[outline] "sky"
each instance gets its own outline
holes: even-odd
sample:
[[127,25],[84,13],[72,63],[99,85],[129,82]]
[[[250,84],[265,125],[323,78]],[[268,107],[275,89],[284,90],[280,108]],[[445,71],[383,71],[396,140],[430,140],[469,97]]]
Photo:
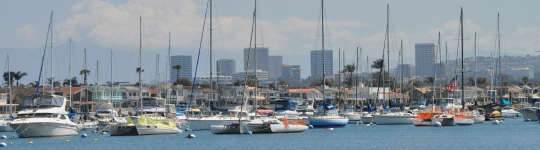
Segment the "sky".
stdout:
[[[115,81],[137,82],[137,75],[133,70],[138,66],[139,34],[142,34],[143,68],[148,68],[143,75],[143,81],[161,80],[165,78],[165,67],[169,37],[167,33],[171,33],[171,55],[192,55],[195,65],[200,42],[207,0],[166,0],[158,1],[136,0],[123,0],[109,1],[99,0],[49,1],[29,0],[27,1],[0,1],[0,60],[5,60],[8,53],[12,56],[11,70],[28,72],[29,76],[20,81],[25,84],[37,80],[51,13],[54,10],[53,16],[54,74],[56,79],[68,78],[69,48],[69,38],[73,39],[73,74],[77,75],[84,65],[84,47],[89,51],[87,59],[91,82],[97,82],[96,61],[100,61],[99,73],[102,83],[111,79],[111,65]],[[338,48],[345,52],[345,64],[353,63],[357,46],[362,48],[361,62],[365,62],[367,57],[369,63],[382,56],[387,19],[387,5],[390,5],[390,69],[395,67],[401,40],[403,40],[405,63],[414,64],[414,43],[437,43],[440,31],[442,47],[447,41],[449,53],[455,53],[449,58],[454,58],[457,48],[458,30],[461,6],[464,13],[464,43],[465,57],[472,57],[474,49],[474,34],[477,33],[477,49],[483,51],[482,55],[488,55],[494,49],[497,24],[497,13],[500,13],[501,48],[502,54],[515,55],[536,54],[540,23],[540,15],[535,7],[540,6],[540,1],[427,1],[421,0],[403,1],[399,0],[379,1],[335,0],[324,2],[325,14],[325,49],[334,49],[334,73],[338,70]],[[303,79],[310,75],[309,51],[321,48],[320,17],[321,2],[316,0],[259,0],[258,5],[257,46],[269,47],[270,55],[282,55],[284,64],[301,65]],[[214,0],[213,5],[213,68],[217,59],[236,59],[237,71],[243,70],[243,48],[249,47],[250,36],[254,7],[254,0]],[[207,19],[202,45],[198,76],[209,75],[209,17]],[[44,76],[50,76],[50,54],[46,54]],[[160,71],[156,69],[156,54],[160,54]],[[6,61],[0,61],[0,70],[6,70]],[[139,33],[139,17],[142,18],[142,33]],[[111,49],[114,53],[112,66],[110,60]]]

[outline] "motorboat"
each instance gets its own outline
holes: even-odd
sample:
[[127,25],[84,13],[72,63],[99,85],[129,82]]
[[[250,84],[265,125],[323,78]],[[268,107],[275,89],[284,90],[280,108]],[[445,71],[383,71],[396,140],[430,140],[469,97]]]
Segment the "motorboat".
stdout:
[[309,129],[309,127],[305,125],[304,121],[298,120],[289,120],[285,118],[278,119],[274,117],[257,117],[256,119],[244,121],[240,123],[235,123],[228,125],[212,125],[211,132],[215,134],[241,134],[245,133],[249,131],[254,134],[265,133],[289,133],[302,132]]
[[[296,111],[298,106],[298,103],[294,101],[290,100],[278,100],[271,103],[270,106],[271,107],[273,106],[274,109],[273,116],[278,119],[286,118],[288,120],[292,120],[292,121],[296,120],[297,121],[301,121],[309,123],[309,117],[305,116],[307,115],[302,115]],[[308,125],[310,124],[305,124]]]
[[9,125],[9,121],[11,121],[11,119],[7,118],[4,118],[0,119],[0,132],[12,132],[14,131],[13,128],[12,129]]
[[348,117],[340,116],[338,114],[338,110],[336,106],[330,103],[334,99],[326,99],[323,103],[319,104],[318,108],[318,112],[316,115],[309,117],[309,124],[317,128],[341,127],[342,127],[346,126],[349,121]]
[[525,107],[519,111],[523,117],[524,121],[538,121],[538,118],[535,113],[538,108],[540,108],[540,104],[539,102],[535,102],[533,107]]
[[228,125],[236,123],[239,123],[239,120],[244,121],[248,120],[247,115],[248,117],[248,113],[246,109],[238,109],[230,110],[223,108],[219,108],[219,110],[215,110],[215,111],[219,111],[219,114],[214,115],[210,116],[202,116],[195,118],[188,118],[189,126],[193,131],[206,130],[211,130],[211,126],[214,125]]
[[418,115],[413,120],[413,124],[416,126],[432,126],[434,122],[432,122],[432,119],[434,116],[442,114],[442,109],[438,108],[433,108],[423,111],[418,111]]
[[387,108],[385,103],[383,103],[383,111],[385,111],[385,112],[380,114],[374,115],[374,119],[377,125],[398,125],[409,124],[413,124],[413,119],[418,116],[417,115],[412,113],[413,112],[396,111],[394,112],[392,108]]
[[173,134],[177,134],[183,132],[177,128],[175,123],[175,119],[171,119],[170,114],[175,114],[175,110],[174,106],[170,105],[165,105],[165,100],[161,98],[152,97],[150,98],[142,98],[142,107],[140,106],[136,109],[137,115],[128,117],[126,124],[120,124],[110,125],[106,127],[108,129],[111,136],[121,136],[144,135],[152,135]]
[[43,137],[66,136],[78,135],[79,129],[75,123],[71,121],[67,115],[66,109],[66,98],[61,96],[49,94],[40,94],[27,97],[24,98],[22,108],[18,113],[17,118],[10,122],[9,126],[15,130],[19,138]]
[[502,107],[501,114],[504,118],[509,118],[518,117],[522,116],[522,114],[514,108],[512,107],[504,107],[503,109]]
[[362,114],[359,113],[354,110],[356,110],[355,107],[347,107],[347,105],[345,105],[344,108],[344,112],[340,114],[340,116],[344,116],[348,118],[349,119],[349,123],[359,124],[357,123],[362,122]]

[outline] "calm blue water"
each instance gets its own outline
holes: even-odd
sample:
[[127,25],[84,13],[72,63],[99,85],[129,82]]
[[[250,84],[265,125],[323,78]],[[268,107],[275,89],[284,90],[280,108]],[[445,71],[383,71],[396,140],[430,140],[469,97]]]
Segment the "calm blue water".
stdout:
[[[21,139],[13,138],[0,140],[9,144],[2,149],[109,149],[217,149],[538,149],[540,145],[540,124],[536,122],[523,122],[522,118],[514,119],[508,118],[499,125],[492,125],[490,121],[483,124],[476,124],[472,126],[438,127],[416,127],[412,125],[376,125],[370,126],[350,124],[343,128],[336,128],[331,132],[324,129],[311,129],[302,133],[280,134],[245,135],[215,135],[208,131],[194,131],[186,132],[176,135],[114,137],[87,132],[80,132],[88,134],[88,138],[82,138],[78,136],[51,138],[37,138]],[[191,139],[185,138],[190,133],[195,134],[197,138]],[[5,133],[10,138],[14,133]],[[28,144],[31,140],[35,144]],[[98,139],[97,143],[93,139]],[[65,140],[70,140],[69,144]],[[9,145],[10,141],[14,145]]]

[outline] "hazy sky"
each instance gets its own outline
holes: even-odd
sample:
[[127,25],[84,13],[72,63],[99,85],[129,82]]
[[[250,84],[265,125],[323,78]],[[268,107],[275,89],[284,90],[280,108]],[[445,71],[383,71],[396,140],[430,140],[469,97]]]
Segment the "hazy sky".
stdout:
[[[371,60],[381,57],[386,27],[386,5],[390,3],[391,25],[391,50],[399,49],[399,41],[403,40],[406,62],[414,64],[414,43],[437,43],[437,33],[441,31],[441,43],[448,42],[448,49],[455,53],[456,47],[461,6],[464,10],[465,28],[465,57],[471,57],[474,43],[474,32],[478,33],[478,48],[487,51],[492,50],[495,44],[495,33],[498,13],[500,13],[501,47],[503,52],[522,55],[533,54],[537,46],[538,30],[540,26],[540,14],[536,7],[540,5],[540,1],[422,1],[418,0],[408,1],[378,1],[335,0],[325,1],[326,23],[325,49],[334,49],[335,69],[337,71],[338,47],[347,52],[346,62],[350,64],[357,46],[363,47],[364,59],[368,54]],[[150,55],[151,59],[146,59],[145,63],[154,63],[154,55],[159,53],[165,59],[169,32],[173,35],[171,41],[173,55],[192,55],[195,62],[207,0],[182,0],[158,1],[128,0],[104,1],[96,0],[74,1],[50,1],[30,0],[28,1],[0,1],[0,49],[15,48],[42,49],[34,53],[42,53],[51,12],[54,11],[54,44],[66,44],[71,37],[78,45],[74,45],[79,52],[83,47],[90,46],[117,50],[119,55],[134,57],[116,64],[116,68],[122,68],[124,63],[135,64],[138,56],[139,34],[139,15],[142,19],[143,55]],[[316,33],[320,25],[320,0],[260,0],[259,4],[258,45],[270,48],[270,55],[284,55],[283,63],[302,65],[302,78],[310,75],[309,50],[320,49],[320,33]],[[213,4],[214,52],[214,59],[237,59],[237,71],[242,70],[243,66],[242,49],[249,46],[249,42],[254,4],[253,0],[215,0]],[[209,74],[208,57],[208,32],[206,32],[200,66],[199,75]],[[35,66],[39,64],[25,64],[21,61],[18,67]],[[120,78],[115,80],[134,81],[132,77]],[[389,57],[394,60],[398,56],[395,50]],[[102,54],[104,59],[109,58],[108,54]],[[103,76],[102,82],[111,79]],[[70,60],[54,60],[63,63]],[[0,64],[4,66],[5,62],[1,60]],[[78,61],[77,67],[83,66]],[[25,84],[33,80],[28,79]],[[14,51],[9,53],[18,54]]]

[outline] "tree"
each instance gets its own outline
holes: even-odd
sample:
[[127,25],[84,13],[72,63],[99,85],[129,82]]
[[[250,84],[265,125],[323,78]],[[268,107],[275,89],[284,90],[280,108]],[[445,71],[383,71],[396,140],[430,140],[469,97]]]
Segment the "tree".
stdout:
[[25,76],[27,76],[27,73],[19,71],[17,71],[14,75],[14,79],[16,80],[16,84],[18,87],[19,83],[19,80],[23,78]]
[[80,71],[80,75],[83,75],[83,80],[84,80],[83,84],[86,85],[87,85],[87,75],[90,75],[90,70],[84,69]]
[[34,81],[30,83],[27,85],[30,87],[37,87],[38,85],[38,81]]
[[242,81],[238,79],[232,84],[235,86],[240,86],[242,83]]
[[78,83],[76,77],[74,77],[70,79],[64,79],[63,83],[61,84],[65,87],[66,87],[70,85],[70,83],[71,81],[71,85],[74,87],[77,87],[78,85]]
[[188,86],[192,86],[192,83],[189,79],[185,78],[180,78],[176,80],[173,84],[174,85],[179,85]]
[[382,58],[374,61],[373,60],[373,64],[370,66],[375,69],[380,69],[384,68],[384,61]]
[[477,85],[481,87],[487,87],[489,85],[489,81],[488,81],[487,77],[484,76],[482,77],[477,78]]
[[347,74],[347,73],[349,74],[349,78],[344,81],[344,83],[348,85],[350,87],[352,86],[354,82],[353,81],[353,76],[352,72],[356,71],[355,70],[355,64],[347,64],[341,72]]
[[474,86],[475,84],[475,83],[474,79],[475,81],[474,77],[469,77],[468,76],[466,85],[469,85]]
[[434,77],[430,76],[426,77],[425,76],[424,82],[428,84],[433,84],[435,79]]
[[[58,81],[54,81],[53,83],[53,87],[60,87],[61,85],[62,84]],[[47,79],[47,85],[50,85],[51,83],[52,78],[50,77],[48,78]]]
[[247,80],[246,84],[249,86],[253,86],[253,87],[257,86],[259,81],[258,80],[254,75],[249,75],[247,76]]
[[526,85],[529,80],[530,79],[526,76],[522,78],[523,84],[525,84]]
[[14,78],[15,72],[5,72],[3,75],[4,80],[6,85],[8,85],[9,81],[12,81],[10,82],[12,86],[15,78],[15,76]]
[[140,67],[137,67],[136,70],[137,73],[141,73],[145,71],[143,68],[142,72]]
[[[323,85],[323,81],[324,80],[320,79],[319,80],[313,83],[312,82],[312,86],[319,86]],[[325,85],[330,87],[335,85],[333,83],[333,82],[328,79],[325,79],[324,83]]]
[[176,75],[178,81],[179,78],[179,70],[181,69],[181,65],[176,65],[172,67],[172,68],[177,70],[177,74]]
[[289,86],[290,84],[286,82],[286,79],[282,78],[278,83],[278,85],[285,86]]

